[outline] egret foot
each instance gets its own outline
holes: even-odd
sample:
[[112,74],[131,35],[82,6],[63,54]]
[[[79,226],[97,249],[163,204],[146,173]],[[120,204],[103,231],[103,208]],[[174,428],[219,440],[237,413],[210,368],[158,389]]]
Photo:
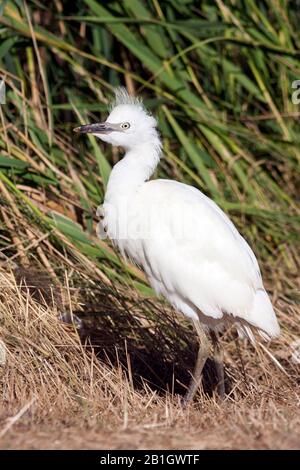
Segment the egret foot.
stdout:
[[225,396],[225,387],[224,372],[223,353],[223,349],[221,345],[219,340],[218,335],[216,332],[211,330],[210,334],[213,346],[213,352],[215,365],[217,376],[217,387],[218,395],[221,400],[224,400]]
[[199,321],[194,321],[195,328],[197,332],[199,343],[199,347],[197,359],[193,375],[187,391],[183,399],[182,406],[185,408],[193,399],[201,383],[202,377],[202,371],[209,354],[209,343],[205,333]]

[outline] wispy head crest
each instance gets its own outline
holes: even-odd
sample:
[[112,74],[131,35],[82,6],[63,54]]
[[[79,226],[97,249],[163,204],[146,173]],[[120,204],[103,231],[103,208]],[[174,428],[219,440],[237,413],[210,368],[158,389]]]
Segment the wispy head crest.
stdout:
[[114,89],[115,99],[111,104],[110,107],[111,110],[115,107],[119,105],[135,105],[143,108],[143,104],[141,99],[137,97],[130,95],[126,89],[126,88],[122,87],[118,87]]

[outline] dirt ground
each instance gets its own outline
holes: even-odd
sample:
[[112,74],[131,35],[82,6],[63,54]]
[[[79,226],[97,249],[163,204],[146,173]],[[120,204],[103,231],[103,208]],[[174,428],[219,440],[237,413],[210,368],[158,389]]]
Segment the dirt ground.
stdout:
[[187,449],[191,450],[222,449],[300,449],[300,425],[299,408],[290,406],[280,407],[274,400],[264,402],[264,411],[260,408],[247,408],[243,403],[217,405],[208,404],[207,410],[193,409],[187,412],[187,416],[183,416],[178,412],[177,418],[168,424],[157,415],[157,422],[150,422],[142,424],[128,422],[127,427],[123,426],[115,430],[105,429],[105,424],[88,425],[84,422],[75,424],[58,422],[51,424],[46,423],[37,425],[19,424],[9,430],[1,440],[1,449],[140,449]]

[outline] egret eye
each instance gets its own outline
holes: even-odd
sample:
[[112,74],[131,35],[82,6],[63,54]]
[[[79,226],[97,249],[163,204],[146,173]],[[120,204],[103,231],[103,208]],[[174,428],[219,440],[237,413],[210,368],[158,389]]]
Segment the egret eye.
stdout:
[[121,129],[126,130],[130,128],[130,126],[129,122],[125,122],[120,125]]

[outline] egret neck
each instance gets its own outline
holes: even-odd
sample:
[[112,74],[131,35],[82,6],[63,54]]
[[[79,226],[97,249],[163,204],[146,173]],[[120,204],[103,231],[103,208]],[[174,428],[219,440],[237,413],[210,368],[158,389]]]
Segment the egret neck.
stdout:
[[115,201],[130,195],[135,191],[152,176],[159,162],[161,153],[161,142],[157,132],[153,129],[148,140],[126,149],[126,152],[124,156],[113,168],[110,175],[105,196],[105,203],[113,204]]

